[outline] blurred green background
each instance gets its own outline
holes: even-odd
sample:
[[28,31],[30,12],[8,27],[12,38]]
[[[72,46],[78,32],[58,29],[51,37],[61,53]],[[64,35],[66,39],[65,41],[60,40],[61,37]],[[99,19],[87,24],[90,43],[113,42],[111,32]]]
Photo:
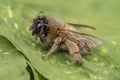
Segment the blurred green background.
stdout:
[[[120,42],[119,44],[120,38],[120,1],[118,0],[63,0],[36,0],[32,1],[28,0],[0,0],[0,80],[120,80],[120,75],[119,77],[120,71]],[[83,65],[80,65],[76,64],[72,66],[71,67],[67,65],[67,63],[72,61],[72,57],[65,51],[58,51],[49,58],[50,59],[44,60],[41,57],[41,55],[45,54],[49,51],[46,51],[42,50],[40,42],[35,40],[32,36],[28,30],[28,27],[32,21],[33,18],[37,16],[40,11],[44,11],[45,15],[52,15],[62,19],[66,22],[76,23],[83,24],[91,25],[96,27],[95,31],[87,29],[83,29],[82,31],[86,33],[92,34],[98,37],[103,41],[103,45],[93,49],[90,55],[83,56]]]

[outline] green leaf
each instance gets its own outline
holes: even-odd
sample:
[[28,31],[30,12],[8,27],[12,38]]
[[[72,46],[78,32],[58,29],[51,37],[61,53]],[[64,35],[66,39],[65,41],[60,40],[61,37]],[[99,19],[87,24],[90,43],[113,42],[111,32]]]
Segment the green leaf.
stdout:
[[20,80],[29,80],[29,76],[30,76],[27,70],[26,69],[27,66],[26,61],[21,53],[16,50],[5,37],[1,36],[0,37],[0,80],[17,80],[15,79]]
[[16,49],[11,43],[12,42],[10,42],[4,37],[0,35],[0,80],[17,80],[15,79],[20,80],[45,80],[45,78],[40,74],[36,71],[35,70],[32,66],[27,60],[27,58],[25,61],[25,58],[22,54],[22,53],[17,50]]
[[[0,34],[8,39],[15,47],[18,51],[22,52],[22,53],[28,60],[34,71],[34,68],[38,76],[40,76],[38,74],[42,75],[43,80],[46,80],[46,78],[52,80],[119,80],[120,78],[119,76],[120,72],[120,61],[119,63],[120,57],[120,49],[119,45],[120,37],[119,39],[120,31],[119,33],[120,27],[119,29],[120,24],[119,23],[120,19],[118,19],[120,12],[118,11],[119,1],[113,1],[115,0],[109,1],[110,0],[102,1],[94,1],[96,0],[90,1],[82,1],[78,0],[73,5],[73,1],[69,1],[69,5],[68,3],[67,5],[68,1],[62,0],[57,1],[57,2],[54,0],[50,2],[38,1],[35,2],[31,1],[20,0],[14,1],[15,0],[11,1],[9,1],[10,3],[4,1],[3,0],[4,4],[1,8],[0,27]],[[70,67],[67,63],[72,61],[72,59],[68,52],[61,50],[56,52],[47,59],[45,60],[41,59],[41,55],[47,54],[48,51],[44,51],[41,46],[40,42],[35,40],[28,30],[28,25],[34,14],[40,11],[37,10],[44,10],[60,16],[64,18],[68,21],[79,22],[87,24],[93,24],[97,26],[97,31],[93,32],[88,30],[88,33],[90,33],[98,35],[103,41],[103,46],[93,49],[90,55],[83,56],[83,65],[80,65],[76,64]],[[83,7],[87,7],[84,10]],[[114,25],[118,25],[115,28]],[[60,6],[64,4],[64,6]],[[11,18],[11,14],[13,15]]]

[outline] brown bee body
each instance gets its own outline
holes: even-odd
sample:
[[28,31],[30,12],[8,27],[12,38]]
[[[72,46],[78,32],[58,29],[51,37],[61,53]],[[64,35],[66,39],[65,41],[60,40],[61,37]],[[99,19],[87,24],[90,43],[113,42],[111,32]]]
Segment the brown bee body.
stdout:
[[94,29],[93,27],[85,25],[75,24],[70,23],[66,23],[63,21],[55,17],[51,16],[38,16],[38,17],[34,19],[32,25],[30,26],[30,30],[32,33],[32,35],[34,35],[41,40],[41,41],[44,45],[45,46],[49,46],[47,45],[51,46],[51,48],[47,55],[45,57],[51,54],[59,48],[64,44],[68,49],[70,54],[73,56],[74,60],[71,64],[76,63],[74,62],[79,62],[77,63],[82,64],[82,58],[81,54],[84,54],[90,52],[91,48],[96,47],[98,45],[102,44],[102,42],[100,40],[93,36],[88,34],[82,33],[79,32],[76,28],[76,26],[80,26],[81,28],[81,26],[88,27]]

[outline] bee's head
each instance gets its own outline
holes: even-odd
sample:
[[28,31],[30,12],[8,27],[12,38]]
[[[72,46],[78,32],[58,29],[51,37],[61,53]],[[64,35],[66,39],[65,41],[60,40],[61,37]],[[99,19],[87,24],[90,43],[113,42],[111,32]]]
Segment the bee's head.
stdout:
[[34,18],[32,23],[29,28],[29,29],[32,33],[32,35],[38,34],[42,34],[47,27],[48,26],[48,22],[45,16],[39,16],[39,15],[35,18]]

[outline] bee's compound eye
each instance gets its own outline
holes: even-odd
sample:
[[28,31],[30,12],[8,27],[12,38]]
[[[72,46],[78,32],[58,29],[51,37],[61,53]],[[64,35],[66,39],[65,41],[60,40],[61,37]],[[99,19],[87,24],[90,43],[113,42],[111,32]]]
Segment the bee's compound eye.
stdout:
[[37,28],[41,27],[42,25],[43,24],[39,23],[37,24]]

